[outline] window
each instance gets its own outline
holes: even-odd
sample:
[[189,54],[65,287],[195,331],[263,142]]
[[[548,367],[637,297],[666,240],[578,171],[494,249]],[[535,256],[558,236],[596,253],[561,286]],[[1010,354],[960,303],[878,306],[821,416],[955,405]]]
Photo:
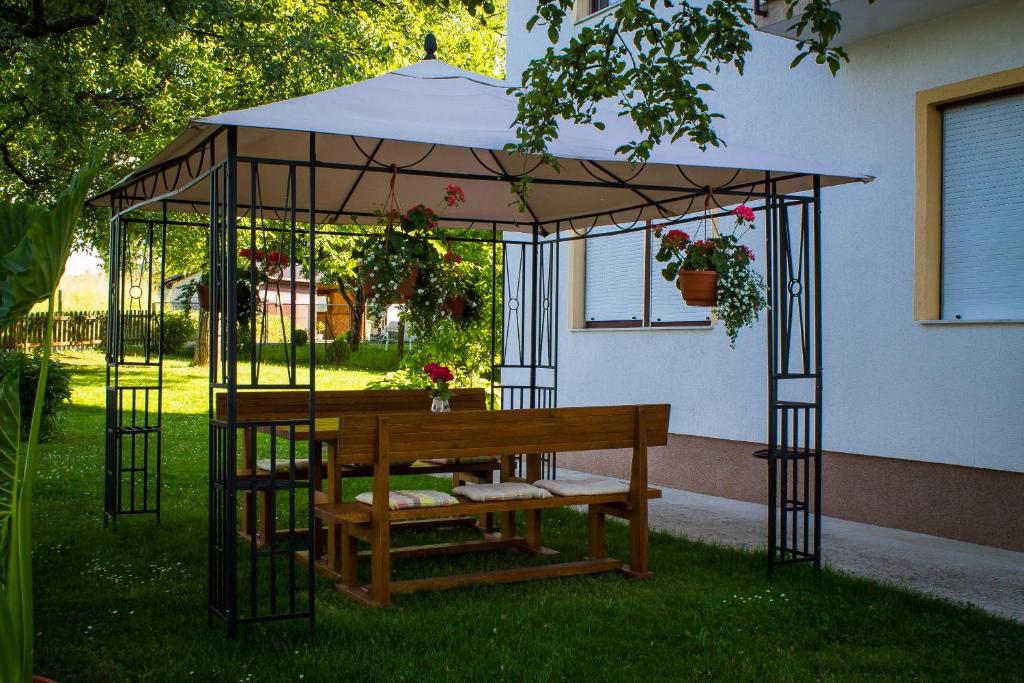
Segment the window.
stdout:
[[1024,320],[1024,162],[1024,68],[1017,68],[917,93],[916,148],[916,200],[914,314],[916,321],[977,321]]
[[574,296],[582,297],[582,316],[569,316],[574,328],[628,328],[653,327],[710,326],[709,309],[688,307],[684,303],[675,284],[664,280],[660,272],[663,266],[653,258],[656,250],[651,232],[643,231],[618,234],[618,228],[596,228],[589,239],[572,242],[573,248],[583,252],[582,258],[571,259],[570,270],[579,269],[583,274],[581,286],[570,286]]
[[942,258],[941,317],[947,320],[1024,319],[1024,91],[949,106],[942,110]]
[[606,9],[617,2],[619,0],[575,0],[574,11],[574,17],[577,22],[591,15]]

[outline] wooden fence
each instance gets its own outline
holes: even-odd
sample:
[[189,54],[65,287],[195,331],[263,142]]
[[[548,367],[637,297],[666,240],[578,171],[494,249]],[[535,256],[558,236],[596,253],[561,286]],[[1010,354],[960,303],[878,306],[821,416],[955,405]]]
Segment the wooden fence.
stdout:
[[[73,349],[102,348],[106,332],[107,316],[105,311],[67,311],[55,316],[52,348]],[[46,314],[42,312],[29,314],[7,329],[0,332],[0,349],[13,349],[30,350],[41,346],[44,337]],[[125,313],[122,317],[127,328],[142,337],[149,316],[144,311]]]

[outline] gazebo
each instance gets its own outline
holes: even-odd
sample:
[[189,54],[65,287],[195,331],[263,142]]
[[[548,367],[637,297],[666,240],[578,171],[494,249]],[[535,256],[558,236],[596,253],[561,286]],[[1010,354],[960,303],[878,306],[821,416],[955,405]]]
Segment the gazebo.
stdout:
[[[308,362],[298,363],[292,336],[287,383],[260,382],[256,344],[239,353],[237,287],[246,277],[234,257],[242,248],[256,248],[257,234],[273,233],[286,247],[290,262],[302,261],[310,281],[317,282],[316,244],[323,235],[363,235],[350,226],[372,223],[395,182],[405,198],[435,197],[444,183],[457,181],[473,199],[446,212],[447,239],[479,241],[492,253],[491,385],[502,409],[557,406],[560,254],[568,242],[701,220],[745,202],[761,215],[766,247],[767,317],[767,448],[758,454],[768,462],[768,563],[820,562],[822,408],[821,280],[822,188],[871,178],[760,151],[730,147],[702,149],[686,141],[657,145],[646,163],[633,166],[614,152],[638,134],[627,119],[610,117],[605,130],[563,122],[550,148],[559,168],[508,151],[517,104],[510,83],[452,67],[429,56],[421,62],[346,87],[193,121],[169,146],[90,203],[111,209],[105,513],[108,518],[160,511],[162,357],[160,292],[151,283],[164,281],[162,251],[167,233],[188,225],[208,227],[210,336],[209,509],[209,611],[225,620],[231,633],[242,622],[314,617],[314,562],[297,569],[302,527],[313,528],[314,477],[279,479],[270,486],[291,500],[281,542],[266,550],[240,550],[238,499],[267,485],[239,476],[238,397],[272,388],[308,391],[308,413],[301,417],[267,421],[262,428],[306,429],[314,464],[317,458],[312,427],[317,416],[315,351],[310,344]],[[131,309],[154,311],[145,329],[129,328]],[[295,468],[296,450],[277,444],[272,455]],[[510,189],[527,175],[531,191],[521,203]],[[308,512],[296,513],[296,497],[308,501]],[[226,395],[226,410],[217,411],[216,393]],[[315,316],[306,316],[309,339],[314,337]],[[309,310],[315,310],[315,287],[310,287]],[[270,573],[272,580],[257,583],[256,576]]]

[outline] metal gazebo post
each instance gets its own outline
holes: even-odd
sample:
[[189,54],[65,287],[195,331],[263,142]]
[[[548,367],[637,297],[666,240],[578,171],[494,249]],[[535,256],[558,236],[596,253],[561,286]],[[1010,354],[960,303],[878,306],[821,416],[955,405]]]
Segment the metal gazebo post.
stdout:
[[[811,197],[778,194],[778,180],[766,173],[764,183],[767,301],[767,389],[768,447],[755,453],[757,457],[765,459],[768,467],[768,537],[767,560],[769,571],[779,564],[810,562],[817,568],[821,566],[822,460],[822,397],[821,208],[820,176],[814,176]],[[813,381],[813,396],[796,399],[793,395],[808,393],[806,384]],[[798,209],[799,217],[793,222],[790,218],[790,209]],[[787,388],[786,397],[779,390],[783,385]]]

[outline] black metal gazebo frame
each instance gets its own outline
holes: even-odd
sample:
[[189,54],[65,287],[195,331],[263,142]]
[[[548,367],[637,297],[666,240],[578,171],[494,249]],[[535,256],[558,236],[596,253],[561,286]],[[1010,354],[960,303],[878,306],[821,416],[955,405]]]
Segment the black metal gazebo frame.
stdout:
[[[209,612],[224,619],[231,634],[240,623],[314,617],[315,584],[313,563],[297,564],[297,553],[304,549],[300,528],[313,528],[314,484],[296,476],[296,447],[270,438],[269,458],[288,460],[288,479],[266,481],[238,475],[239,428],[248,427],[298,428],[311,426],[316,415],[316,345],[309,345],[308,365],[299,364],[291,335],[287,383],[260,383],[255,344],[249,344],[250,358],[239,357],[237,290],[240,275],[236,255],[241,247],[256,248],[258,233],[272,230],[286,243],[291,263],[304,262],[310,282],[317,282],[316,245],[319,235],[366,235],[334,224],[342,215],[369,218],[340,207],[335,212],[316,209],[317,170],[341,169],[359,174],[348,194],[369,174],[391,173],[514,184],[521,178],[480,160],[481,169],[450,174],[416,167],[429,156],[401,168],[375,159],[376,149],[360,164],[337,164],[317,158],[318,133],[308,133],[308,153],[300,160],[239,155],[237,127],[220,126],[190,150],[110,190],[110,296],[106,353],[107,375],[106,518],[160,511],[163,271],[162,251],[168,231],[188,226],[207,228],[210,273],[209,556]],[[767,447],[757,454],[768,462],[768,566],[804,561],[820,567],[822,417],[821,176],[766,171],[759,180],[710,188],[690,182],[681,168],[679,187],[643,185],[590,173],[593,180],[534,178],[532,183],[630,190],[637,198],[636,206],[528,225],[492,220],[444,219],[462,229],[446,238],[481,242],[492,247],[491,384],[503,410],[557,405],[560,256],[564,242],[651,229],[650,220],[621,224],[616,217],[658,206],[666,225],[704,220],[708,215],[667,215],[648,193],[672,192],[673,202],[702,200],[711,193],[726,206],[745,202],[764,217],[767,295]],[[270,539],[269,548],[240,548],[239,499],[258,491],[289,500],[280,540]],[[281,388],[309,391],[308,418],[254,423],[239,420],[235,404],[240,393]],[[141,348],[125,322],[135,295],[137,261],[126,257],[126,244],[143,241],[150,302],[158,301]],[[283,202],[263,201],[255,185],[261,169],[284,166],[287,171]],[[208,202],[178,201],[178,194],[202,184],[209,188]],[[316,287],[309,287],[308,338],[315,336]],[[805,178],[809,192],[779,193],[779,183]],[[253,184],[246,205],[238,202],[240,168]],[[295,205],[299,183],[308,183],[308,208]],[[227,414],[217,415],[214,396],[218,391],[227,394]],[[308,450],[317,468],[319,457],[310,428]],[[187,220],[186,213],[206,213],[209,222]],[[158,180],[175,191],[157,194]],[[618,230],[595,232],[594,227],[612,224]],[[154,296],[155,281],[162,283],[159,297]],[[728,214],[720,205],[714,215]]]

